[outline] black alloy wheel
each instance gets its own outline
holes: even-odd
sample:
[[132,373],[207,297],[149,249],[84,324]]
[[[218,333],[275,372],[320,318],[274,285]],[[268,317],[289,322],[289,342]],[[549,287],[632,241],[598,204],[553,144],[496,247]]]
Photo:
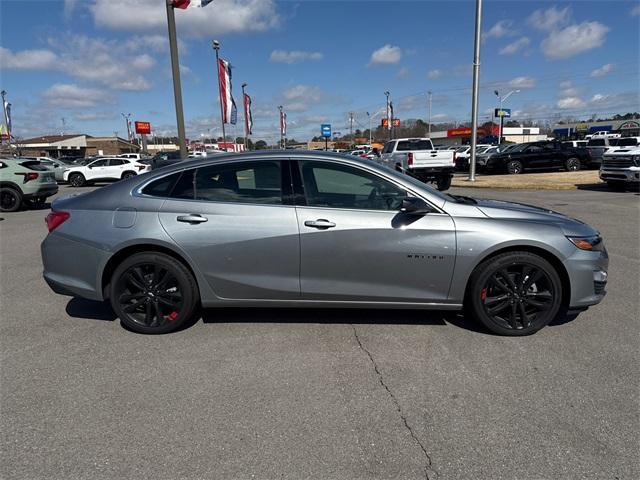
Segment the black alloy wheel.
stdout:
[[142,333],[167,333],[177,329],[192,318],[198,303],[198,295],[195,281],[189,270],[178,261],[169,256],[159,253],[144,253],[131,256],[117,268],[113,274],[111,286],[111,303],[122,322],[130,329]]
[[543,258],[527,252],[515,252],[500,255],[482,264],[474,275],[470,295],[470,306],[475,316],[493,332],[505,335],[527,335],[540,329],[554,319],[560,310],[562,298],[561,281],[553,266]]
[[69,176],[69,183],[74,187],[81,187],[86,183],[86,179],[85,178],[82,174],[78,173],[74,173]]
[[20,207],[22,202],[22,197],[20,193],[13,188],[2,188],[0,191],[0,211],[5,212],[13,212],[17,211]]
[[565,167],[567,171],[579,171],[581,167],[581,165],[579,159],[575,158],[568,158],[565,164]]
[[137,175],[136,174],[136,173],[129,171],[122,173],[122,180],[130,178]]
[[517,160],[512,160],[507,163],[507,172],[510,174],[518,174],[522,173],[524,169],[523,166],[522,162],[521,162]]

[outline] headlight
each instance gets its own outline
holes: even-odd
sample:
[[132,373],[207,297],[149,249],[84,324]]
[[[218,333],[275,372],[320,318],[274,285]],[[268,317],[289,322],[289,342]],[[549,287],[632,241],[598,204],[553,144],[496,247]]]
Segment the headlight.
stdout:
[[567,239],[573,243],[576,247],[582,250],[597,251],[602,250],[603,244],[602,237],[598,235],[587,237],[567,237]]
[[640,166],[640,155],[635,155],[631,157],[634,164],[634,166]]

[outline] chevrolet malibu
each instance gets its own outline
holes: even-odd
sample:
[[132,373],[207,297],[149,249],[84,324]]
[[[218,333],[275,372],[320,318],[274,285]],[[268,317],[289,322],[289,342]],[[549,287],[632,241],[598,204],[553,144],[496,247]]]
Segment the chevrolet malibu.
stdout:
[[56,293],[109,301],[125,326],[140,333],[167,333],[189,323],[201,307],[306,307],[395,308],[461,310],[499,335],[524,335],[534,333],[565,312],[583,310],[603,300],[609,259],[600,234],[590,226],[558,213],[526,205],[443,194],[408,176],[361,158],[333,153],[277,151],[228,155],[179,163],[84,194],[55,200],[47,220],[49,233],[41,245],[45,280]]

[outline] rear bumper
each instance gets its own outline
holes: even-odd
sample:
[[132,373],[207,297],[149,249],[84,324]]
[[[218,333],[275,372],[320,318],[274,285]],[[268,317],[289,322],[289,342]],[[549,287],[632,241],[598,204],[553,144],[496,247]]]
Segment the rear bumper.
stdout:
[[428,167],[408,168],[407,171],[411,174],[418,176],[431,176],[435,177],[448,174],[453,175],[455,169],[453,165],[448,167]]
[[58,185],[51,186],[47,185],[46,187],[43,187],[33,192],[29,193],[25,193],[23,196],[24,199],[29,199],[35,197],[48,197],[54,195],[58,192]]
[[640,169],[602,169],[600,172],[600,176],[601,180],[606,181],[620,181],[636,183],[640,183]]

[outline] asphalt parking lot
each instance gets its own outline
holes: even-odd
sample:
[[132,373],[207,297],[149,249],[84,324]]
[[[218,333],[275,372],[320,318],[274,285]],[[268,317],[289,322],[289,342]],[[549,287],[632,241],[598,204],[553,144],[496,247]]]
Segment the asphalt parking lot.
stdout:
[[[122,329],[108,305],[54,295],[42,280],[39,244],[46,233],[45,210],[0,214],[1,323],[1,478],[9,479],[133,478],[138,479],[286,478],[359,479],[382,478],[476,479],[640,478],[638,455],[640,440],[639,233],[640,199],[638,192],[611,192],[604,189],[560,191],[453,189],[452,193],[513,200],[548,207],[591,223],[603,233],[611,258],[606,301],[573,319],[559,322],[528,338],[495,337],[462,316],[439,312],[351,310],[209,310],[193,328],[165,336],[141,336]],[[63,185],[61,195],[75,191]]]

